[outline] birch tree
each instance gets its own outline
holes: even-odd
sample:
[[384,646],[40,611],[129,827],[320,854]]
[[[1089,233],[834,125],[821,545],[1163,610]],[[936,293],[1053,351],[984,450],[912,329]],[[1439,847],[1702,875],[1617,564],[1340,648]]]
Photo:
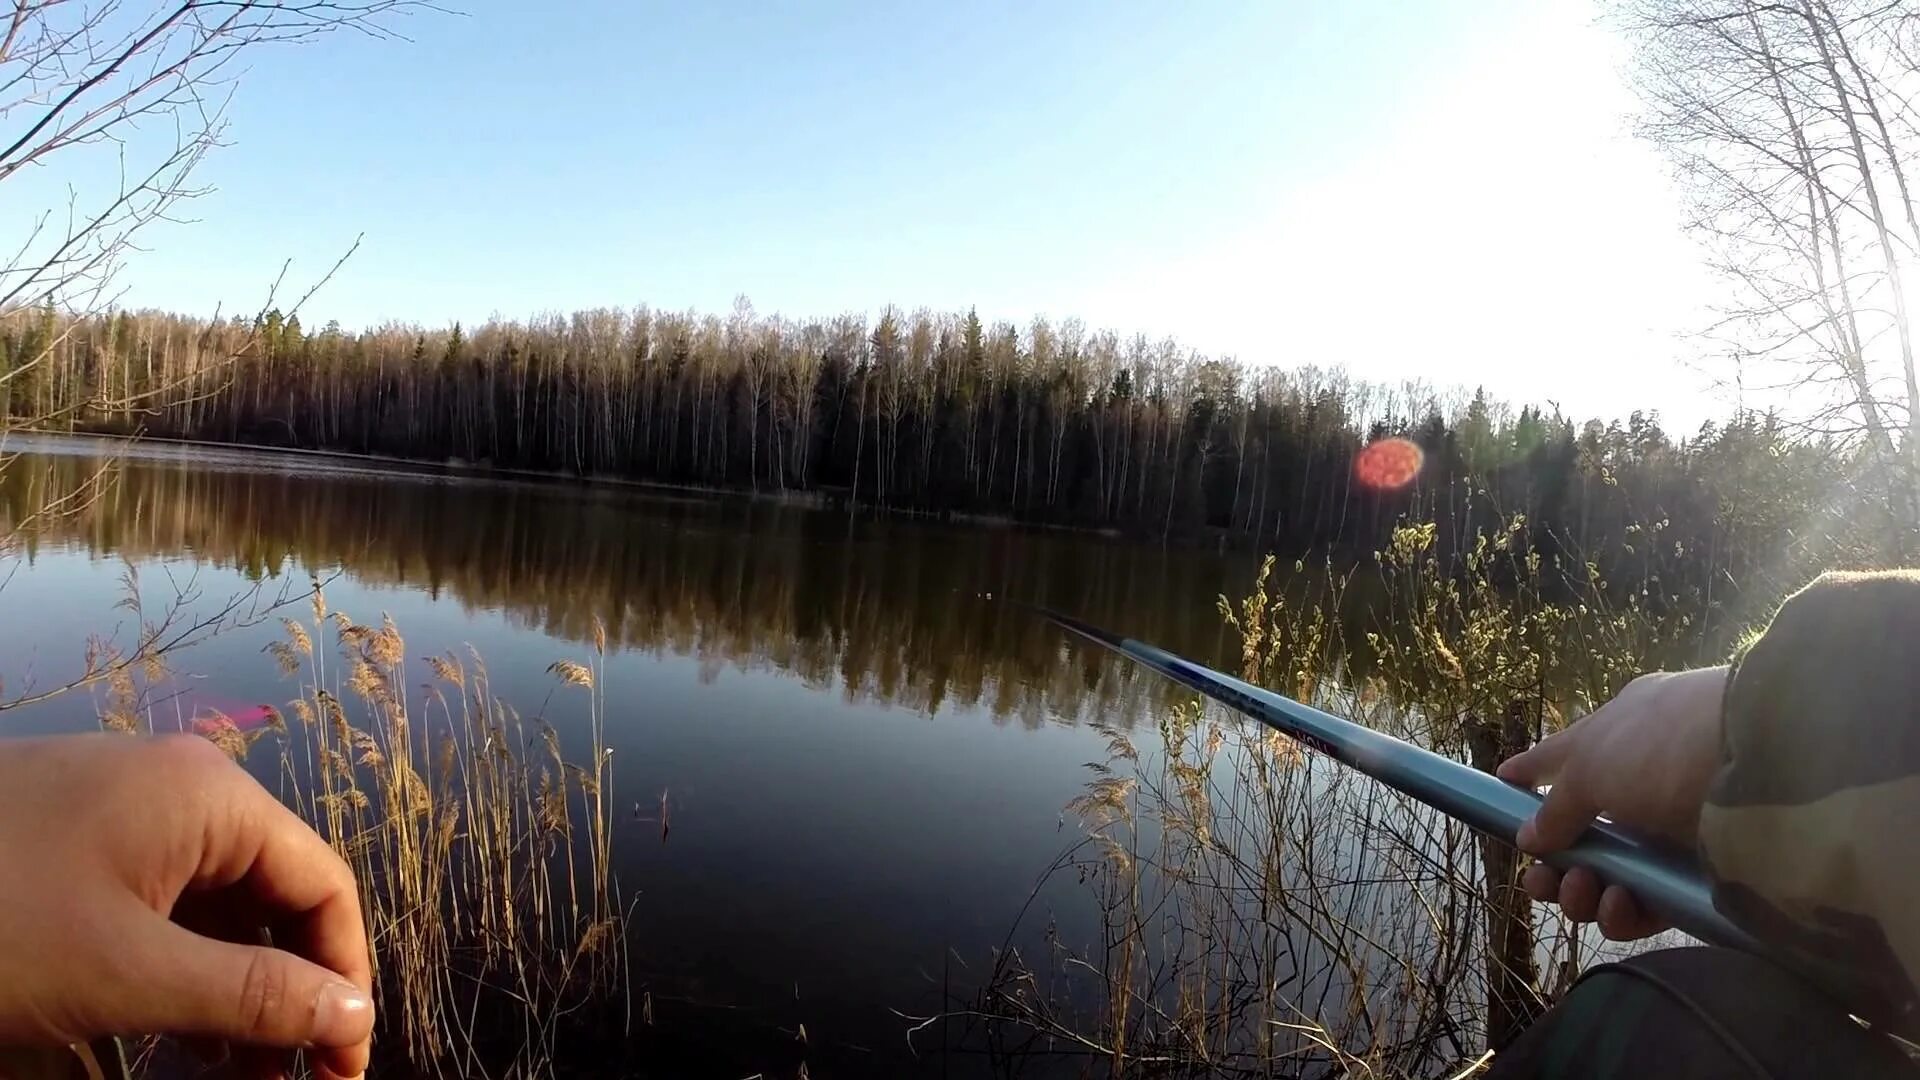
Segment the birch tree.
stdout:
[[1810,432],[1862,447],[1891,513],[1903,532],[1916,526],[1920,401],[1912,313],[1920,223],[1912,184],[1920,122],[1908,100],[1920,84],[1920,27],[1908,5],[1877,0],[1630,0],[1615,15],[1635,47],[1635,82],[1645,107],[1640,130],[1673,160],[1689,200],[1689,225],[1734,293],[1708,334],[1732,361],[1732,376],[1742,390],[1789,401],[1791,418]]

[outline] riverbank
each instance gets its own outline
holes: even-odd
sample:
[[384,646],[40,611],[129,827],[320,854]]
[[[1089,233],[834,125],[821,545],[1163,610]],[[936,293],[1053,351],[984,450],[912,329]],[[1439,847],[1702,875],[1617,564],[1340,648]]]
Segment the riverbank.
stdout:
[[[442,461],[260,443],[186,439],[102,430],[61,431],[17,428],[5,433],[0,452],[7,452],[9,443],[22,437],[80,443],[162,446],[271,455],[365,465],[386,472],[488,481],[510,481],[715,498],[744,499],[791,507],[827,510],[991,528],[1019,528],[1094,536],[1110,539],[1152,539],[1130,536],[1121,529],[1021,519],[1001,514],[955,510],[938,511],[863,502],[851,505],[848,489],[779,490],[641,480],[624,477],[517,468],[453,459]],[[1224,547],[1227,537],[1224,531],[1217,537],[1183,535],[1176,542]]]
[[808,492],[754,491],[505,467],[452,459],[441,461],[269,444],[184,439],[147,435],[130,435],[106,431],[53,431],[22,428],[7,432],[0,444],[0,453],[14,448],[10,444],[21,437],[78,444],[158,446],[245,453],[356,464],[372,467],[385,474],[410,473],[459,479],[512,481],[636,490],[676,494],[760,499],[796,506],[825,506],[828,501]]

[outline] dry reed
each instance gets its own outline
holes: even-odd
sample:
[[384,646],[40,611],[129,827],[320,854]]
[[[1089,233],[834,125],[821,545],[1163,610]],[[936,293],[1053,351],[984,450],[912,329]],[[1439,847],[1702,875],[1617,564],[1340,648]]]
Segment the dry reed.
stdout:
[[[1085,1075],[1400,1076],[1467,1075],[1485,1062],[1488,1044],[1551,1001],[1594,956],[1597,943],[1516,895],[1517,857],[1449,820],[1260,726],[1196,703],[1169,711],[1150,743],[1109,731],[1108,753],[1069,808],[1087,830],[1051,873],[1073,875],[1091,890],[1100,911],[1094,940],[1070,940],[1050,925],[1041,957],[1003,948],[979,988],[935,1020],[962,1023],[964,1040],[1008,1061],[1038,1051],[1083,1057]],[[1326,567],[1319,586],[1271,594],[1272,558],[1240,604],[1219,603],[1224,623],[1239,636],[1242,677],[1485,767],[1559,719],[1562,709],[1606,699],[1659,648],[1664,627],[1641,610],[1610,608],[1582,565],[1566,575],[1529,548],[1524,520],[1483,536],[1450,567],[1435,558],[1432,526],[1403,527],[1377,562],[1386,597],[1364,650],[1342,649],[1332,628],[1351,623],[1350,575]],[[1311,580],[1298,563],[1294,583]]]
[[[395,1044],[415,1071],[441,1075],[542,1075],[552,1069],[561,1020],[590,1003],[616,1000],[626,978],[621,912],[611,871],[609,749],[606,745],[601,648],[591,662],[557,661],[551,670],[565,687],[580,687],[588,697],[591,748],[585,765],[568,761],[555,730],[542,719],[529,723],[493,694],[479,654],[423,657],[433,678],[412,701],[404,639],[390,617],[366,626],[329,607],[316,582],[310,623],[284,619],[284,637],[265,647],[285,674],[302,680],[286,710],[296,723],[290,728],[280,710],[269,710],[266,724],[248,732],[218,714],[194,726],[237,760],[248,761],[264,740],[277,744],[281,796],[349,862],[359,882],[374,966],[384,1042]],[[102,711],[103,726],[121,731],[151,730],[130,680],[111,680]],[[327,652],[313,643],[330,635],[336,647],[330,672]]]

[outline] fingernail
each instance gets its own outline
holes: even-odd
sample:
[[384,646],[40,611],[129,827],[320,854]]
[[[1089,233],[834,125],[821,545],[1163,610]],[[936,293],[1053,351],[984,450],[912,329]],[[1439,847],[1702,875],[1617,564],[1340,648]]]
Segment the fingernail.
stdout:
[[316,1045],[330,1047],[348,1046],[366,1039],[372,1031],[374,1005],[368,994],[350,983],[339,981],[325,984],[317,997],[313,1027],[313,1041]]

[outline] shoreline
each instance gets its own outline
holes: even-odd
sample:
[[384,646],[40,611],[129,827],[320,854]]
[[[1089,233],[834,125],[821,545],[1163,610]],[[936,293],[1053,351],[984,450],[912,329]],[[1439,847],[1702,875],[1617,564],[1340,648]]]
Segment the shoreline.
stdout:
[[[506,467],[455,460],[446,461],[267,444],[85,431],[60,431],[18,428],[0,435],[0,453],[5,451],[5,436],[21,435],[65,441],[87,440],[131,446],[142,444],[319,459],[361,464],[372,471],[413,472],[442,477],[614,489],[714,498],[738,498],[806,509],[841,510],[878,517],[891,517],[981,528],[1014,528],[1068,533],[1124,542],[1154,543],[1155,537],[1129,534],[1113,527],[1022,520],[1014,517],[959,510],[939,511],[877,505],[851,500],[844,488],[773,491]],[[1193,546],[1215,542],[1210,537],[1188,535],[1164,541],[1167,546]]]
[[80,431],[54,431],[20,428],[6,434],[58,440],[88,440],[132,446],[142,444],[324,459],[361,464],[392,472],[414,471],[443,476],[485,480],[509,480],[594,487],[625,488],[713,496],[734,496],[803,505],[817,500],[824,505],[826,498],[814,492],[770,492],[604,476],[505,467],[453,460],[445,461],[268,444],[190,439],[162,436]]

